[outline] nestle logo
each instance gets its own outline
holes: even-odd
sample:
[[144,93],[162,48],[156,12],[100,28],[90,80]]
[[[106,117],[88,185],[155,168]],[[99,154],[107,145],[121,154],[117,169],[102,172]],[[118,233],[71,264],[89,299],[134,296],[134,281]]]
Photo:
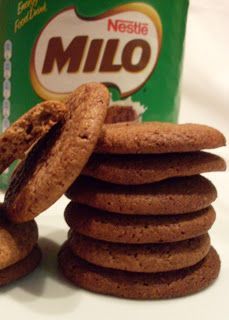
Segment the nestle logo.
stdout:
[[140,35],[147,35],[149,31],[148,27],[148,23],[145,23],[127,20],[117,19],[110,19],[112,18],[108,19],[108,26],[107,24],[108,31],[118,32],[122,33],[126,33]]

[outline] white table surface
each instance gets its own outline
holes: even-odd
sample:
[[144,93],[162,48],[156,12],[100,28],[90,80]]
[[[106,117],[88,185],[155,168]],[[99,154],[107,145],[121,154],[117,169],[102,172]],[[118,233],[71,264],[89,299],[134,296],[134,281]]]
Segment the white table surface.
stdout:
[[[68,201],[64,197],[37,219],[40,232],[40,244],[44,252],[44,257],[42,266],[30,276],[20,281],[16,284],[0,290],[0,308],[1,319],[53,319],[106,320],[129,319],[133,320],[144,319],[177,320],[190,319],[201,320],[205,319],[212,320],[229,320],[229,314],[229,190],[229,173],[215,173],[207,175],[215,184],[218,190],[219,197],[215,204],[217,212],[217,220],[211,231],[212,242],[220,254],[222,262],[222,267],[219,279],[208,289],[198,294],[188,297],[162,301],[131,301],[98,295],[75,288],[62,280],[58,275],[56,269],[56,255],[59,247],[66,238],[67,228],[63,218],[63,211]],[[228,60],[229,50],[228,32],[229,28],[228,16],[229,12],[229,6],[228,1],[193,0],[190,11],[186,43],[186,54],[184,68],[182,106],[180,122],[199,122],[209,124],[219,128],[229,137],[229,64]],[[221,148],[217,152],[229,160],[228,148]]]

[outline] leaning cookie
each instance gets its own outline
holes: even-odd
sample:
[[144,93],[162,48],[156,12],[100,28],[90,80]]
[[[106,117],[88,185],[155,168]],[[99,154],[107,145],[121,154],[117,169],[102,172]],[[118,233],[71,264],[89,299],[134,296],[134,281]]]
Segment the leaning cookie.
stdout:
[[189,152],[187,153],[152,154],[142,155],[139,154],[135,155],[129,155],[93,154],[83,171],[83,174],[105,181],[112,183],[126,185],[134,185],[151,183],[172,177],[185,176],[190,176],[206,172],[221,171],[226,171],[226,163],[221,157],[207,152]]
[[217,192],[214,186],[209,180],[202,176],[196,175],[197,176],[173,178],[150,184],[136,186],[132,185],[125,186],[112,184],[83,176],[79,177],[67,191],[66,196],[73,201],[99,209],[115,213],[138,215],[169,215],[180,214],[197,211],[207,207],[217,198]]
[[106,114],[109,102],[109,93],[106,87],[101,84],[94,83],[90,83],[81,86],[77,89],[66,99],[65,103],[68,109],[64,123],[59,123],[52,128],[33,148],[20,166],[15,172],[5,196],[5,203],[9,219],[19,223],[25,221],[31,220],[49,207],[60,198],[77,177],[87,162],[93,151],[99,137]]
[[218,276],[220,269],[220,260],[216,251],[212,246],[206,257],[194,266],[175,271],[148,274],[114,270],[107,268],[96,266],[85,261],[74,255],[66,244],[65,244],[60,251],[58,258],[59,268],[65,277],[72,283],[78,286],[94,292],[125,298],[134,299],[163,299],[180,297],[192,294],[204,289],[210,285]]
[[108,124],[104,125],[103,130],[96,148],[96,152],[101,153],[128,154],[133,154],[140,153],[142,154],[180,152],[184,152],[199,151],[203,149],[211,149],[224,146],[226,142],[222,133],[211,127],[205,125],[193,124],[178,124],[155,122],[138,123],[130,122],[128,123]]
[[0,135],[0,174],[15,160],[20,159],[24,157],[26,151],[40,138],[49,131],[52,126],[63,119],[67,111],[67,107],[63,103],[56,101],[46,101],[36,105],[21,117],[8,128],[5,132]]

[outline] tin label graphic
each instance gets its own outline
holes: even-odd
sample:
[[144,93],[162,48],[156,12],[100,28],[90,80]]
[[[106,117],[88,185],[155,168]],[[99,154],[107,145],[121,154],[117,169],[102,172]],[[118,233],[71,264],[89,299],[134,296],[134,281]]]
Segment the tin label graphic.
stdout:
[[3,83],[3,97],[6,99],[10,98],[11,94],[11,82],[9,80],[5,80]]
[[[22,0],[18,1],[0,0],[0,52],[1,105],[0,120],[1,130],[5,130],[15,121],[29,109],[44,99],[62,99],[70,92],[83,83],[93,81],[102,82],[108,86],[110,93],[110,105],[108,122],[123,121],[159,121],[176,122],[178,118],[180,102],[180,85],[183,57],[183,50],[187,15],[189,0],[57,0]],[[8,171],[0,176],[0,188],[6,189],[13,166]]]
[[10,115],[10,101],[6,99],[4,100],[3,101],[2,110],[2,114],[4,118],[8,118]]
[[12,42],[10,40],[6,40],[4,44],[4,58],[7,60],[11,59],[12,55]]
[[4,62],[4,78],[6,79],[10,79],[11,77],[11,71],[12,67],[11,65],[11,61],[7,60]]
[[[38,95],[44,98],[58,98],[73,91],[77,86],[90,81],[98,81],[117,88],[122,98],[130,95],[138,90],[142,87],[154,70],[160,52],[162,37],[162,26],[160,18],[155,9],[147,4],[135,4],[129,4],[117,7],[91,19],[87,19],[80,16],[74,8],[69,8],[61,12],[53,18],[48,23],[42,31],[34,47],[31,64],[31,77],[33,86]],[[122,81],[127,78],[129,81]]]

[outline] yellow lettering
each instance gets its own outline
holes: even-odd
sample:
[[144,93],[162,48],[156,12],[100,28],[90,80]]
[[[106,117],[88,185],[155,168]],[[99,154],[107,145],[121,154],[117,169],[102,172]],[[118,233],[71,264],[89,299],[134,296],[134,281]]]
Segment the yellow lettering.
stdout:
[[46,1],[40,6],[36,7],[38,4],[39,0],[29,0],[25,2],[21,1],[20,1],[18,5],[17,14],[20,15],[27,9],[30,9],[26,12],[25,16],[20,19],[17,19],[15,22],[14,27],[14,31],[15,33],[18,31],[37,16],[47,11],[47,5]]
[[45,12],[46,12],[46,3],[44,3],[44,4],[36,9],[35,8],[31,8],[30,11],[30,20],[31,20],[37,16]]
[[19,30],[26,24],[27,24],[29,20],[29,16],[27,13],[26,16],[25,16],[21,19],[17,19],[15,23],[15,27],[14,29],[15,33]]
[[23,8],[22,5],[23,7],[23,3],[21,0],[18,4],[17,16],[18,15],[19,15],[23,12]]

